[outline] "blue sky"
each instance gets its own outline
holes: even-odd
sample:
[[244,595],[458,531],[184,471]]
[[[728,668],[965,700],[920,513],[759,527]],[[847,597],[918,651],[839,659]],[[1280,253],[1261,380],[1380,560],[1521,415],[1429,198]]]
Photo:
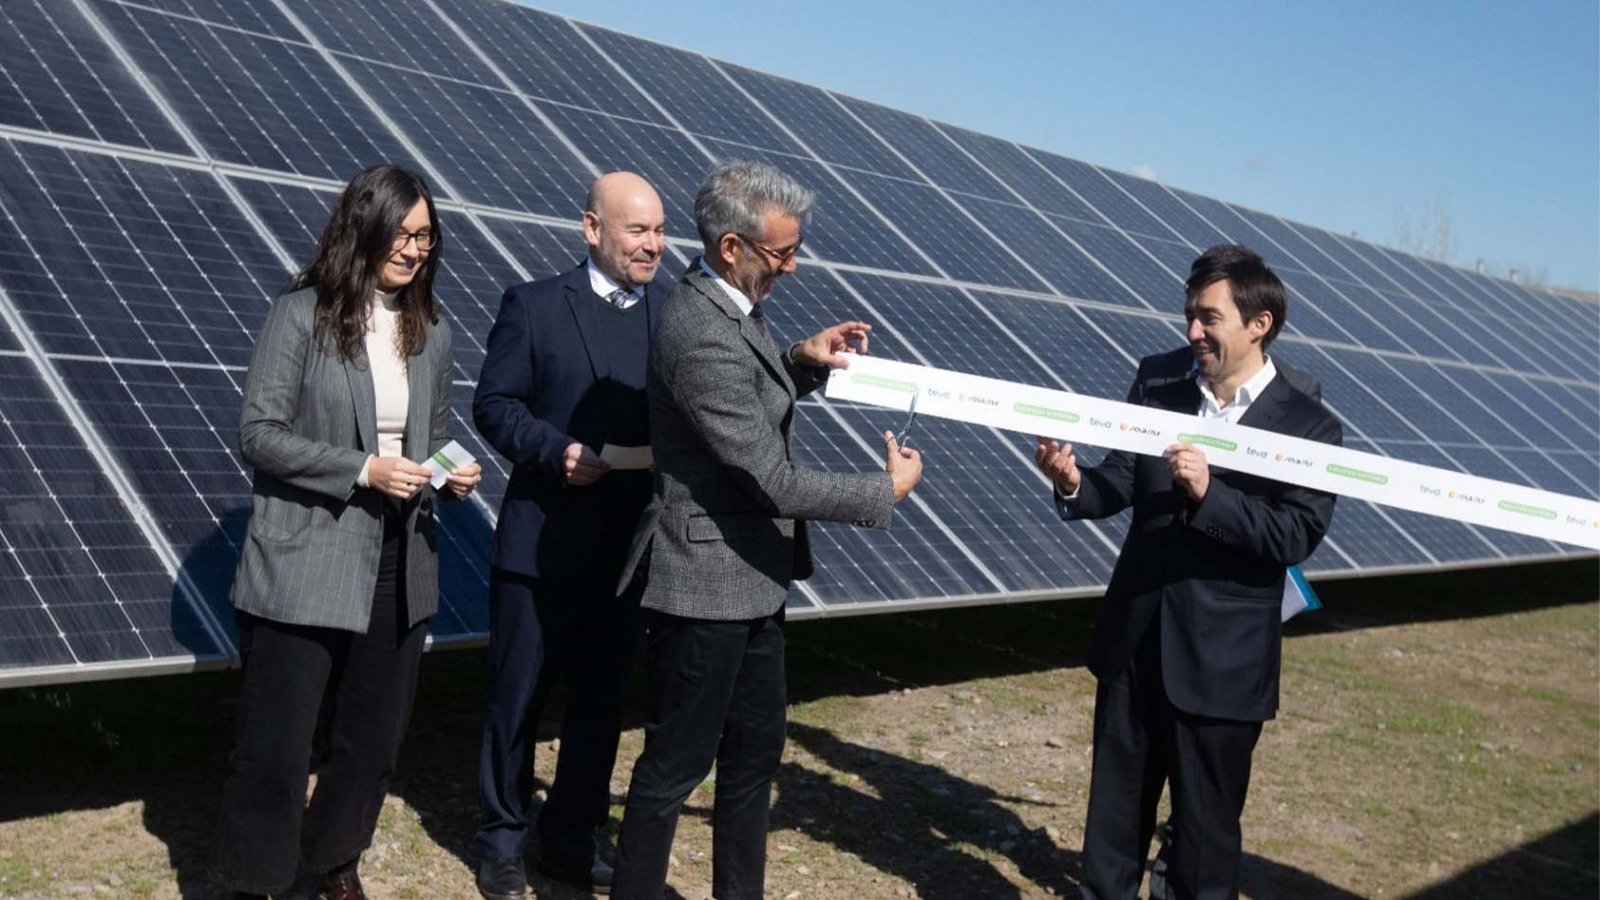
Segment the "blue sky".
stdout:
[[816,0],[711,4],[697,0],[538,0],[530,5],[1125,171],[1149,172],[1170,184],[1393,246],[1403,217],[1420,228],[1432,207],[1446,210],[1457,248],[1452,261],[1467,267],[1481,257],[1497,270],[1542,271],[1549,283],[1600,292],[1600,5],[1591,0],[1222,3],[928,2]]

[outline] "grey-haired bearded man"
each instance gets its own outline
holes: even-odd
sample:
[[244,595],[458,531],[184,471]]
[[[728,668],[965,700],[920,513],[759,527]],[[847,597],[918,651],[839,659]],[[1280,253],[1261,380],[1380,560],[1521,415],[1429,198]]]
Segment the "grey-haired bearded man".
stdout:
[[776,280],[794,270],[812,194],[779,170],[762,162],[728,161],[715,167],[697,193],[694,216],[705,254],[691,265],[668,301],[653,344],[648,386],[656,479],[654,498],[641,524],[623,580],[627,584],[633,565],[649,565],[644,607],[650,709],[643,753],[635,764],[619,841],[614,896],[628,900],[657,900],[663,895],[676,822],[683,803],[716,763],[712,894],[721,900],[762,897],[770,791],[785,741],[784,605],[791,582],[812,573],[807,520],[836,521],[886,529],[895,503],[907,496],[922,476],[920,454],[900,448],[887,432],[885,470],[858,474],[825,473],[793,465],[792,442],[797,397],[822,386],[831,367],[847,366],[850,353],[866,351],[870,325],[851,320],[784,347],[774,343],[763,306]]

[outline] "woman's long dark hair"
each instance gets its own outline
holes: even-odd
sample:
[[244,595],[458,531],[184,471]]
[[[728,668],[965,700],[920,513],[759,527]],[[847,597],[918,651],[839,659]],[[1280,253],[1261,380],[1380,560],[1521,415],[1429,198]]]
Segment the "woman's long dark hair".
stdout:
[[319,240],[314,257],[289,285],[291,291],[314,286],[317,290],[314,335],[323,347],[330,337],[340,356],[352,360],[362,357],[379,271],[392,254],[392,242],[407,215],[419,200],[425,201],[434,241],[411,282],[400,289],[395,300],[399,314],[397,348],[403,361],[421,352],[425,345],[428,325],[438,323],[439,311],[431,289],[440,258],[442,232],[430,191],[421,176],[397,166],[383,164],[367,168],[354,177],[337,200]]

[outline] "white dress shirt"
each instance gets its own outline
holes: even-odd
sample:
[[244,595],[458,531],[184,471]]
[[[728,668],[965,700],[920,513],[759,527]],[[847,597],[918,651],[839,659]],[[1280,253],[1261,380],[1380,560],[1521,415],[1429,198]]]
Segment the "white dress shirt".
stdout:
[[[1191,368],[1190,377],[1196,380],[1202,398],[1200,406],[1196,413],[1202,419],[1223,419],[1232,424],[1237,424],[1253,402],[1258,399],[1277,374],[1275,366],[1268,356],[1262,368],[1243,385],[1236,389],[1233,400],[1226,404],[1218,404],[1214,394],[1204,379],[1199,377],[1198,367]],[[1067,495],[1056,486],[1057,497],[1064,502],[1077,499],[1078,489]]]
[[1274,364],[1268,356],[1262,368],[1244,384],[1237,388],[1232,401],[1226,404],[1219,404],[1209,385],[1201,378],[1195,378],[1203,400],[1196,414],[1203,419],[1224,419],[1231,424],[1237,424],[1250,406],[1263,392],[1277,374]]
[[702,270],[713,278],[721,289],[734,301],[744,315],[748,316],[755,305],[744,293],[723,278],[707,264],[703,256],[698,259]]
[[[595,266],[591,258],[586,264],[591,287],[600,298],[609,300],[611,293],[621,288],[620,284]],[[644,285],[634,285],[619,307],[625,310],[630,308],[643,299],[645,289]]]

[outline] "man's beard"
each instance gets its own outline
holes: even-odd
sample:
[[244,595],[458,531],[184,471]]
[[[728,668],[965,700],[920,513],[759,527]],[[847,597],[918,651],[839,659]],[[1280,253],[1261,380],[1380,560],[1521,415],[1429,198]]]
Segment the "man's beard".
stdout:
[[736,269],[733,273],[735,286],[753,302],[760,302],[768,296],[780,273],[773,273],[762,270],[743,272]]

